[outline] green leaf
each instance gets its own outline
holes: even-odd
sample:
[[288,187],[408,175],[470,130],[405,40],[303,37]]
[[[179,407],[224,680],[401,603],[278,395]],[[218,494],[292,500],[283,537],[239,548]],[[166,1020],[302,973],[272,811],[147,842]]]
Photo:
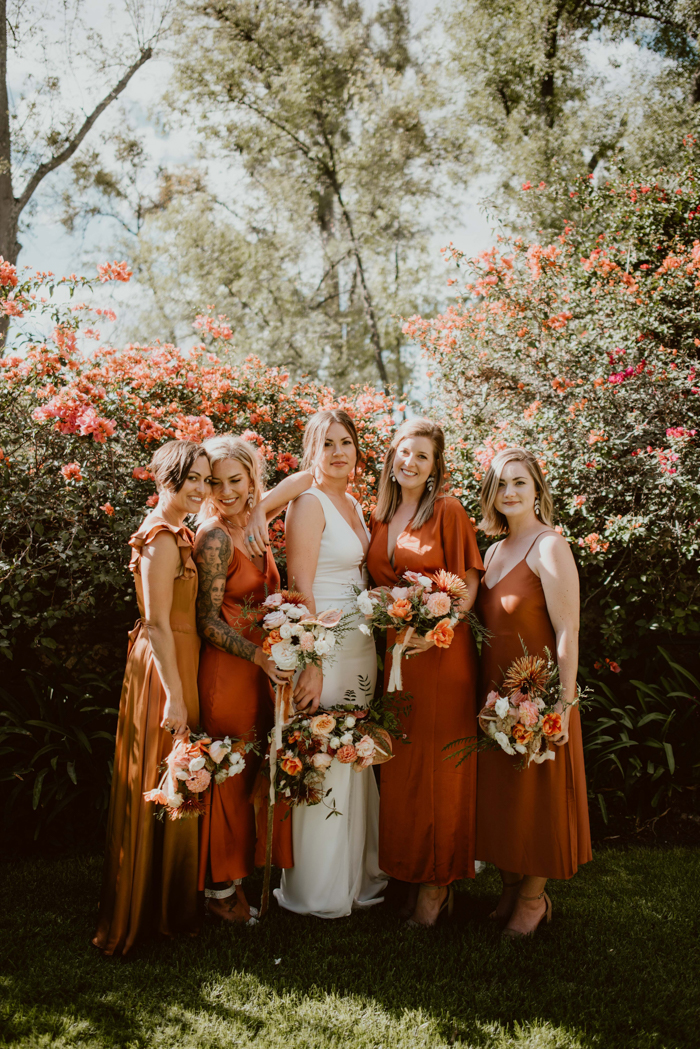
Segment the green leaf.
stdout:
[[69,761],[66,766],[66,770],[71,781],[77,786],[77,777],[75,769],[75,762]]
[[32,804],[33,809],[36,810],[39,804],[42,788],[43,781],[48,772],[47,768],[40,770],[35,780],[33,789]]

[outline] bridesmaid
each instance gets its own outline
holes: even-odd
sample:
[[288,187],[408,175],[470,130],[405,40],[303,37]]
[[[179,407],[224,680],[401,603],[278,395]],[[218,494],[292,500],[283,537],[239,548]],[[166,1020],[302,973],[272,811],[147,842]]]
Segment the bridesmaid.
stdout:
[[154,805],[143,800],[143,793],[156,787],[161,763],[170,752],[174,738],[181,738],[198,723],[197,671],[200,645],[195,623],[196,569],[192,559],[193,533],[182,524],[187,516],[199,511],[208,490],[209,462],[201,446],[187,441],[169,441],[156,451],[150,466],[158,488],[159,502],[129,541],[133,549],[129,568],[134,575],[140,618],[131,635],[126,670],[121,696],[107,833],[107,847],[97,931],[92,942],[107,955],[127,954],[137,940],[154,929],[165,935],[197,932],[197,820],[159,821],[154,818]]
[[[199,575],[197,622],[204,644],[200,660],[199,687],[203,726],[208,734],[220,738],[228,735],[260,743],[260,754],[248,753],[245,771],[212,789],[209,807],[201,822],[199,889],[204,889],[208,910],[226,922],[250,922],[251,912],[240,883],[254,869],[256,840],[255,806],[251,797],[273,717],[272,687],[290,678],[292,673],[279,671],[260,645],[264,637],[256,622],[241,615],[243,604],[258,604],[279,587],[280,579],[267,539],[267,521],[287,503],[309,487],[312,475],[305,471],[286,479],[262,499],[261,462],[256,448],[247,441],[227,434],[208,440],[204,445],[211,463],[211,495],[199,516],[204,519],[196,535],[195,554]],[[280,866],[292,866],[290,819],[281,826],[280,841],[275,841],[276,863]]]
[[[523,643],[530,655],[543,655],[546,646],[558,661],[563,698],[571,702],[575,696],[578,659],[579,597],[578,573],[567,541],[552,528],[553,502],[541,468],[532,454],[517,447],[496,454],[484,479],[481,499],[483,518],[480,526],[489,534],[506,536],[486,553],[486,572],[477,605],[478,616],[493,636],[483,650],[480,683],[482,706],[490,690],[499,688],[508,665],[523,654]],[[547,878],[571,879],[578,866],[592,859],[579,709],[569,707],[563,718],[562,734],[553,740],[560,749],[555,759],[519,771],[515,759],[500,751],[484,751],[478,755],[477,856],[497,865],[503,882],[502,895],[492,916],[507,923],[503,934],[513,937],[533,934],[542,920],[551,916],[551,903],[545,891]]]
[[[402,668],[405,691],[412,696],[410,713],[403,719],[403,728],[411,744],[396,747],[394,759],[381,768],[381,785],[379,861],[382,869],[396,879],[412,884],[406,915],[412,914],[411,924],[433,926],[442,910],[451,907],[453,881],[474,875],[476,759],[469,759],[458,768],[444,758],[443,746],[456,739],[476,735],[477,652],[468,624],[457,625],[451,647],[442,650],[424,638],[415,638],[407,651],[407,661]],[[443,429],[428,419],[413,419],[399,426],[386,457],[380,481],[377,507],[372,519],[372,538],[366,561],[374,585],[394,587],[405,572],[433,573],[443,568],[459,576],[468,588],[467,607],[473,606],[483,568],[473,528],[459,500],[442,495],[445,478]],[[386,659],[385,684],[391,667]],[[390,632],[387,652],[395,638]]]

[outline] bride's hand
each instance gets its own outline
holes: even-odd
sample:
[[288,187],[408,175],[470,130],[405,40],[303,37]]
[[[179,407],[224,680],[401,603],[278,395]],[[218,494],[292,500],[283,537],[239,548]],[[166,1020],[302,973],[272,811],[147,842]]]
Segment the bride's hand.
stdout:
[[310,714],[314,714],[318,708],[322,692],[323,682],[323,675],[321,669],[310,663],[300,674],[294,693],[294,700],[297,710]]
[[408,658],[413,655],[426,651],[435,645],[434,640],[428,640],[427,637],[420,637],[413,635],[405,651],[404,656]]

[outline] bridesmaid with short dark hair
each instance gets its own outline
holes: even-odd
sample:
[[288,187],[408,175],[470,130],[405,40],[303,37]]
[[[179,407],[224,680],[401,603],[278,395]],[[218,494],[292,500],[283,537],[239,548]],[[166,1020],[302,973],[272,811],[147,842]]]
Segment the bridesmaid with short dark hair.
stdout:
[[198,512],[208,491],[209,461],[201,445],[186,441],[169,441],[157,450],[150,465],[158,490],[158,503],[129,541],[133,551],[129,567],[134,577],[140,617],[131,635],[120,705],[108,822],[107,847],[97,932],[92,942],[107,955],[127,953],[148,932],[195,934],[198,923],[197,892],[197,820],[157,821],[153,803],[144,801],[143,793],[157,786],[160,765],[171,751],[174,738],[179,739],[199,723],[197,676],[200,644],[195,619],[197,572],[192,558],[194,534],[183,524],[187,516]]
[[[578,662],[579,588],[576,566],[567,541],[553,529],[553,502],[545,477],[535,457],[524,449],[510,448],[496,454],[482,483],[482,527],[487,534],[506,536],[486,552],[486,570],[476,605],[477,614],[491,636],[481,653],[480,696],[482,707],[489,692],[500,687],[509,665],[523,654],[523,643],[530,656],[545,655],[546,647],[558,663],[563,699],[570,704],[575,699]],[[579,865],[592,859],[579,707],[568,707],[563,715],[561,736],[551,739],[559,748],[554,759],[520,770],[516,759],[499,750],[485,750],[478,754],[476,855],[500,868],[503,889],[493,917],[506,923],[504,934],[512,938],[532,934],[543,920],[551,918],[551,902],[544,889],[549,878],[571,879]]]

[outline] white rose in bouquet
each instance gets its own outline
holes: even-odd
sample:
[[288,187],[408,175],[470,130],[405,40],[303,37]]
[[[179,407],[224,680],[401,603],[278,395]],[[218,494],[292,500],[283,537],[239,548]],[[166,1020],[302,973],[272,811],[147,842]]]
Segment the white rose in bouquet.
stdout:
[[349,732],[342,735],[340,739],[342,745],[348,745],[352,744],[353,740],[352,733]]
[[228,752],[229,748],[226,744],[221,741],[215,740],[209,747],[209,755],[216,764],[220,763]]
[[298,662],[296,648],[294,647],[289,640],[278,642],[271,646],[271,655],[277,667],[283,670],[295,670]]
[[309,614],[305,605],[283,605],[282,609],[290,620],[299,620],[304,615]]
[[336,737],[332,737],[329,742],[330,748],[334,750],[338,749],[341,745],[340,740]]
[[290,625],[291,636],[300,637],[305,631],[304,626],[298,623]]
[[376,748],[374,740],[369,736],[363,736],[355,745],[357,755],[361,758],[366,758],[372,756]]
[[314,644],[314,650],[318,656],[322,656],[327,655],[330,651],[332,646],[331,645],[326,638],[318,638]]
[[284,622],[279,629],[280,636],[283,640],[287,640],[293,636],[293,630],[292,625],[288,622]]
[[231,753],[229,757],[230,766],[228,772],[229,777],[234,776],[242,772],[245,767],[245,758],[241,753],[236,751]]
[[283,610],[275,610],[264,616],[263,625],[266,630],[272,630],[280,627],[288,620]]
[[283,602],[283,595],[279,593],[275,593],[268,596],[263,603],[263,607],[274,608],[281,606]]
[[504,697],[499,697],[495,704],[495,712],[499,718],[505,718],[508,714],[510,707],[509,700]]
[[218,786],[225,782],[229,775],[229,769],[223,769],[214,775],[214,781]]
[[190,773],[192,773],[201,770],[205,765],[205,757],[202,755],[200,755],[190,761],[189,765],[189,769]]
[[314,754],[311,760],[312,765],[317,768],[327,768],[332,764],[333,758],[330,754],[319,752]]
[[356,719],[353,715],[348,715],[344,722],[344,727],[350,729],[354,727],[356,723]]
[[367,592],[364,591],[357,595],[357,603],[358,607],[363,614],[368,617],[371,617],[373,613],[373,603]]

